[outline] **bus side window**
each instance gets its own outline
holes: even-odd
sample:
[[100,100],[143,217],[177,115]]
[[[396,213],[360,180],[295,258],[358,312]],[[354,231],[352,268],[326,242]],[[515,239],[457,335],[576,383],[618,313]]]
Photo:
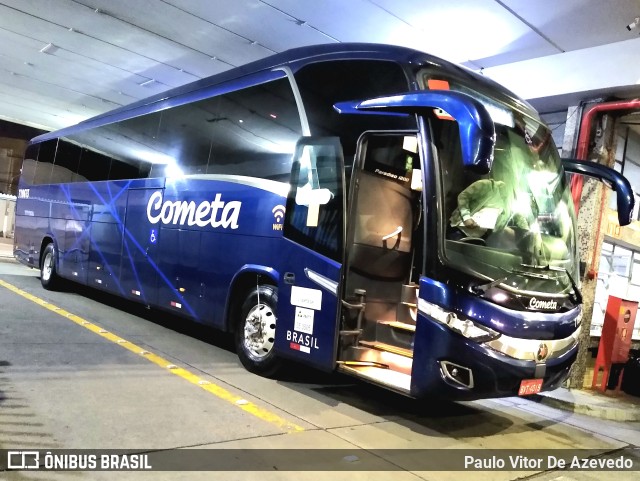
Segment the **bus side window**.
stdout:
[[342,189],[342,165],[338,152],[334,151],[331,146],[305,145],[293,168],[292,179],[295,184],[295,195],[290,195],[287,201],[285,228],[285,236],[296,242],[335,260],[342,261],[344,204]]
[[64,183],[73,182],[76,175],[79,164],[81,152],[81,148],[78,146],[62,139],[59,139],[58,146],[54,164],[52,170],[51,182],[56,183]]
[[409,90],[409,82],[401,66],[395,62],[376,60],[336,60],[318,62],[307,65],[296,72],[295,76],[306,111],[312,136],[336,136],[340,138],[343,147],[346,165],[352,164],[352,158],[355,154],[357,142],[362,133],[368,130],[410,130],[416,128],[415,116],[342,115],[333,108],[334,103],[344,101],[363,100],[376,97],[395,94]]
[[287,181],[291,168],[291,158],[295,144],[303,132],[294,96],[289,81],[284,77],[263,84],[252,86],[163,111],[158,132],[158,149],[175,161],[176,171],[185,174],[214,174],[241,175],[283,181]]
[[[162,175],[172,176],[182,174],[186,175],[206,173],[207,159],[211,146],[205,132],[207,121],[205,114],[198,106],[200,101],[166,110],[161,112],[157,133],[153,143],[155,149],[165,155],[169,161]],[[163,170],[161,166],[151,166],[154,174],[159,173]]]
[[26,185],[30,185],[34,183],[35,172],[36,170],[37,159],[40,147],[40,144],[28,145],[25,153],[21,171],[21,178],[22,182]]
[[48,184],[51,180],[52,166],[54,162],[58,141],[58,139],[51,139],[40,144],[40,148],[38,156],[34,180],[34,184]]
[[80,161],[73,180],[76,182],[89,180],[93,181],[144,178],[148,177],[152,162],[164,162],[167,156],[162,155],[154,144],[156,141],[161,113],[153,113],[83,131],[69,137],[69,139],[83,147],[80,156]]
[[148,176],[146,174],[142,175],[141,168],[144,164],[149,165],[151,164],[132,161],[128,162],[114,158],[112,158],[109,174],[109,180],[135,179]]
[[80,162],[78,172],[78,176],[80,180],[97,181],[102,181],[108,179],[111,162],[111,158],[87,148],[83,148],[81,154]]
[[143,115],[75,134],[69,138],[87,149],[82,150],[77,180],[114,180],[130,178],[163,177],[169,175],[212,174],[242,175],[282,181],[287,181],[291,167],[291,155],[296,142],[302,134],[301,124],[293,92],[287,78],[280,79],[168,109]]

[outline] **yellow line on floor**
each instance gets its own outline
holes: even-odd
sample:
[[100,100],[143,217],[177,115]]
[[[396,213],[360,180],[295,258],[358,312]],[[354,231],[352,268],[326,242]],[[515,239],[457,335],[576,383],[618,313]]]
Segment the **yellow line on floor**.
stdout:
[[232,393],[224,388],[204,379],[193,373],[177,366],[165,359],[142,348],[104,329],[99,326],[33,295],[0,279],[0,285],[17,294],[97,334],[103,338],[112,342],[138,355],[199,387],[223,400],[264,421],[271,423],[288,432],[299,432],[305,429],[267,410]]

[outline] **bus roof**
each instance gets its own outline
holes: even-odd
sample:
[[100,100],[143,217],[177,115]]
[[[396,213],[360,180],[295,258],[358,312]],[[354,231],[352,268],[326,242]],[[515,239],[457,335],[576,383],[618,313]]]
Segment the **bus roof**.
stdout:
[[405,47],[391,45],[370,43],[333,43],[294,48],[199,80],[182,85],[106,112],[90,118],[71,126],[35,137],[31,142],[37,142],[66,136],[90,128],[137,116],[155,110],[151,107],[158,103],[158,110],[168,107],[167,101],[238,79],[247,75],[270,71],[277,67],[288,66],[294,72],[308,64],[325,60],[369,59],[387,60],[417,66],[428,64],[440,68],[445,72],[468,78],[473,83],[479,82],[489,88],[498,90],[522,104],[523,102],[517,96],[495,82],[458,65],[420,51]]

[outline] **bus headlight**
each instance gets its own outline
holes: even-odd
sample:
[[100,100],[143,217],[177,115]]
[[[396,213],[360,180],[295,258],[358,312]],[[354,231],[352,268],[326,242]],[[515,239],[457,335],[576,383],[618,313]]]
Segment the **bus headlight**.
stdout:
[[500,337],[500,333],[467,319],[465,320],[458,318],[455,313],[448,313],[447,318],[446,325],[453,330],[467,338],[468,338],[480,343],[486,342]]
[[457,333],[467,338],[479,343],[487,342],[498,338],[501,334],[494,330],[468,319],[462,319],[452,312],[444,310],[438,306],[419,299],[418,302],[418,309],[425,314]]

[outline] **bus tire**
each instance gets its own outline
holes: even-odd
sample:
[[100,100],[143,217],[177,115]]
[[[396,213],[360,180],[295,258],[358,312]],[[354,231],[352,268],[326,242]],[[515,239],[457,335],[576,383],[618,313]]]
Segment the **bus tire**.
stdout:
[[276,322],[277,288],[270,285],[260,285],[249,292],[241,306],[240,312],[235,331],[235,343],[238,356],[244,367],[249,371],[266,377],[273,376],[280,367],[281,361],[276,357],[274,349]]
[[62,280],[57,272],[56,251],[53,242],[51,242],[46,245],[42,254],[40,266],[40,277],[42,286],[48,290],[56,290],[60,288],[62,284]]

